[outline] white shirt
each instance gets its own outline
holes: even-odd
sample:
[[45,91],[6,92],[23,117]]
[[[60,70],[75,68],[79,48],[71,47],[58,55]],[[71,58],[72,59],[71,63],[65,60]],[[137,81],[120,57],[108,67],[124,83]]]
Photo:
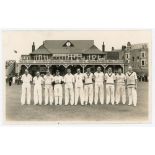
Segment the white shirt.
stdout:
[[42,85],[44,80],[41,76],[37,77],[35,76],[33,79],[33,83],[37,86],[41,86],[41,83]]
[[32,76],[29,74],[25,75],[27,74],[23,74],[21,78],[21,79],[23,82],[23,84],[30,84],[30,81],[32,81]]
[[104,81],[104,76],[103,72],[96,72],[94,73],[95,77],[95,82],[100,82],[100,83]]
[[127,82],[127,86],[131,86],[131,87],[135,85],[136,84],[135,80],[137,80],[137,76],[135,72],[129,73],[131,72],[127,72],[126,75]]
[[83,87],[83,81],[84,77],[82,73],[78,74],[77,72],[74,76],[75,81],[75,85],[78,87]]
[[117,74],[116,77],[116,83],[121,85],[125,85],[126,76],[122,73],[121,74]]
[[116,78],[114,73],[106,73],[105,76],[106,84],[114,84],[114,81]]
[[66,74],[64,77],[64,82],[67,83],[73,83],[74,81],[74,76],[71,74]]
[[73,88],[74,76],[71,74],[66,74],[64,77],[65,87],[68,88]]
[[13,81],[15,81],[16,77],[13,77]]
[[46,86],[47,85],[51,85],[53,80],[53,76],[51,75],[47,76],[49,75],[45,75],[44,78]]
[[85,84],[89,84],[93,83],[93,74],[91,73],[87,74],[89,73],[84,73],[84,76]]
[[55,76],[53,79],[53,80],[55,83],[56,84],[61,84],[61,83],[63,80],[62,76]]

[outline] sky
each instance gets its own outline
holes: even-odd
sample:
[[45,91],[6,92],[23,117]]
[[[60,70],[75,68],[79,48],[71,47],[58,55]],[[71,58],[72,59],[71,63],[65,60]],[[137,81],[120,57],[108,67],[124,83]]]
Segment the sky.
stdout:
[[[55,30],[49,31],[45,30],[39,31],[34,31],[26,30],[28,31],[18,30],[20,31],[14,30],[10,30],[8,31],[3,31],[2,34],[2,50],[6,61],[7,60],[19,60],[22,53],[23,54],[27,54],[31,53],[32,47],[32,43],[35,42],[35,47],[37,48],[42,44],[44,40],[94,40],[95,45],[100,49],[102,49],[102,43],[104,42],[105,46],[105,50],[111,50],[112,46],[116,49],[120,49],[122,46],[127,44],[127,42],[131,42],[131,44],[144,43],[148,43],[151,48],[151,31],[147,30],[128,30],[130,31],[122,30],[103,30],[105,31],[98,30],[94,31],[96,30],[91,31],[91,30],[83,31],[79,30],[77,31]],[[17,53],[13,52],[17,50]]]

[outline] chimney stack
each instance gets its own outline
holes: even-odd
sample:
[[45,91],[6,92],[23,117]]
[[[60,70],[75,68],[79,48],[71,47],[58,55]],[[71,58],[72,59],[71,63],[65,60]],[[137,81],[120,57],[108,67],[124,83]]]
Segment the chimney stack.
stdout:
[[127,44],[127,50],[130,50],[131,48],[131,43],[129,41]]
[[103,41],[102,48],[102,52],[105,52],[105,45]]
[[32,52],[35,51],[35,43],[33,42],[32,48]]
[[127,47],[123,45],[122,47],[122,51],[124,51],[126,48]]
[[127,42],[127,46],[131,46],[131,43],[129,42]]
[[114,47],[112,47],[112,51],[114,51]]

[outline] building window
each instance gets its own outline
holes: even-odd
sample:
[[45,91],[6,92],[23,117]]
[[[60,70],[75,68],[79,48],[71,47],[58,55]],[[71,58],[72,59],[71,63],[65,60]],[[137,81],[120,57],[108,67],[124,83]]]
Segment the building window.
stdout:
[[39,58],[37,54],[36,56],[36,60],[39,60]]
[[144,53],[142,53],[142,57],[144,57]]
[[129,53],[126,53],[126,59],[129,59],[130,57]]
[[142,52],[141,55],[143,59],[145,56],[145,52]]
[[127,63],[130,63],[130,60],[127,60]]
[[142,67],[143,66],[145,66],[145,61],[143,59],[141,62]]
[[42,55],[39,55],[39,60],[42,60]]

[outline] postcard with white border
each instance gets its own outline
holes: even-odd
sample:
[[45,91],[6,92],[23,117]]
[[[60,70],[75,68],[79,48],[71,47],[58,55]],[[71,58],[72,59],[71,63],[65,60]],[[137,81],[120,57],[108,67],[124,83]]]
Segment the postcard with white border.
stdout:
[[5,98],[4,105],[4,115],[6,123],[43,123],[63,123],[67,122],[76,123],[119,123],[126,124],[131,123],[142,124],[151,123],[151,95],[150,91],[151,75],[151,60],[150,56],[151,50],[151,30],[73,30],[45,30],[32,30],[6,30],[2,32],[2,47],[4,58],[4,94]]

